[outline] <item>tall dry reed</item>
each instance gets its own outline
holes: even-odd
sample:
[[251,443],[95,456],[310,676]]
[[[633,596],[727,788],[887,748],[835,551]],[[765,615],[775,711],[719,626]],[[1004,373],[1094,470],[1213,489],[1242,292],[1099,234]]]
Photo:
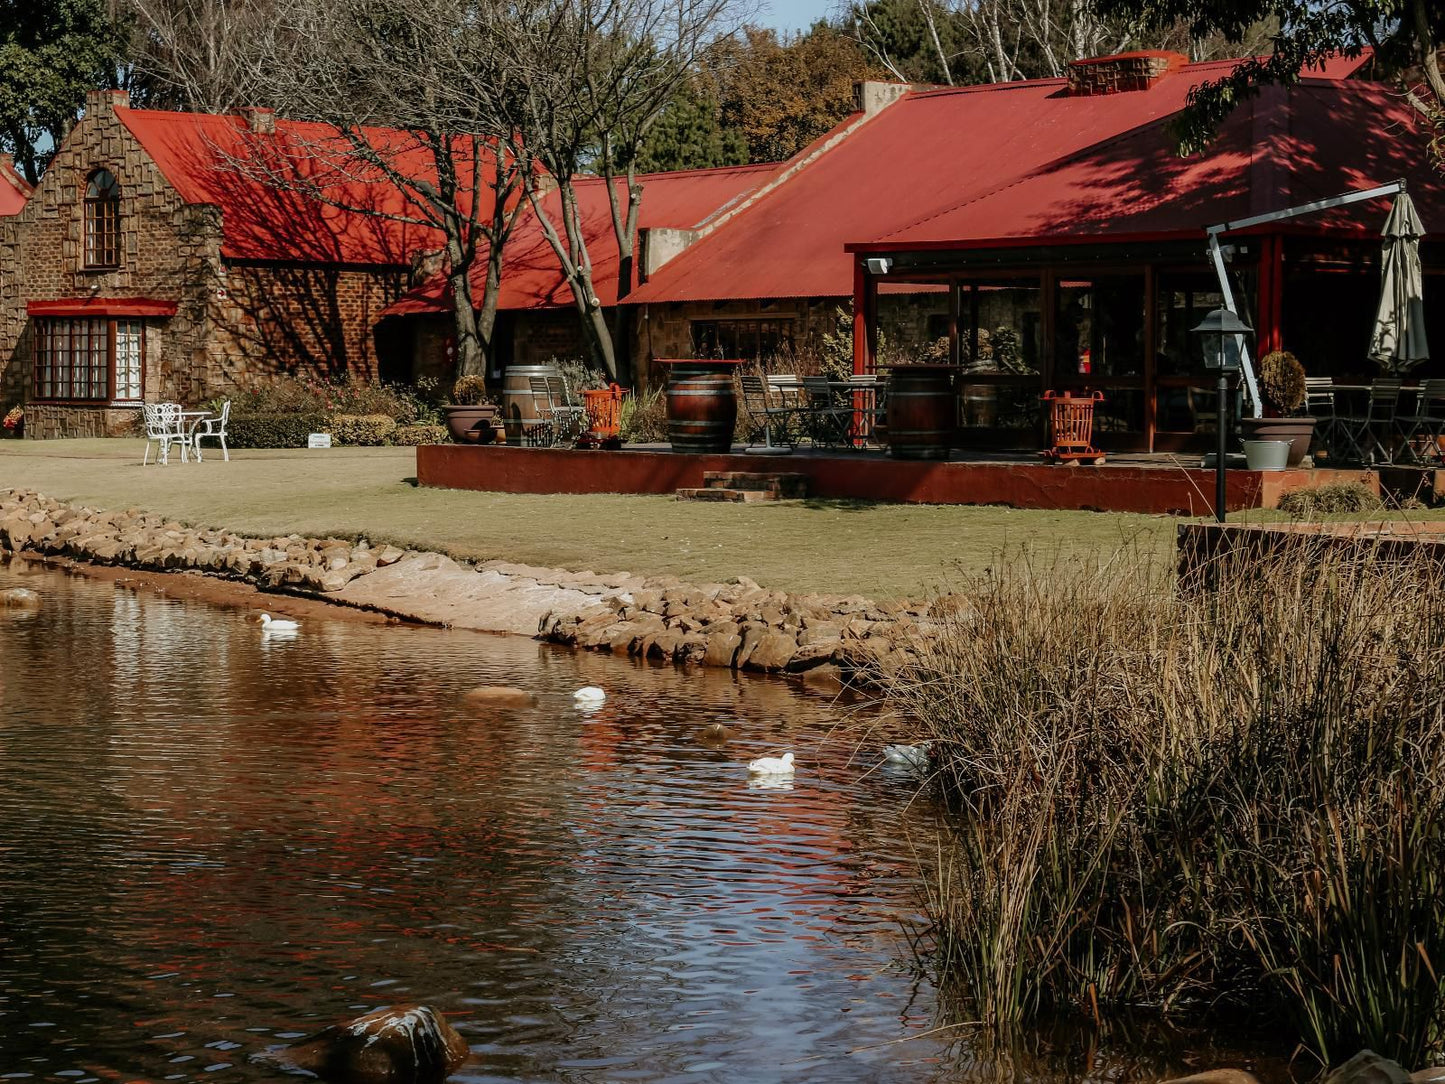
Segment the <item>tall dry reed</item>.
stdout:
[[1291,1029],[1326,1064],[1366,1046],[1413,1064],[1440,1046],[1445,929],[1445,580],[1432,566],[1336,552],[1304,539],[1268,564],[1224,567],[1210,590],[1185,592],[1166,577],[1125,566],[1039,569],[1019,560],[961,585],[967,604],[916,643],[918,663],[886,681],[889,699],[935,739],[940,784],[957,807],[956,827],[932,862],[930,899],[940,969],[984,1022],[1002,1031],[1062,1010],[1101,1019],[1143,1007],[1176,1017],[1226,1019]]

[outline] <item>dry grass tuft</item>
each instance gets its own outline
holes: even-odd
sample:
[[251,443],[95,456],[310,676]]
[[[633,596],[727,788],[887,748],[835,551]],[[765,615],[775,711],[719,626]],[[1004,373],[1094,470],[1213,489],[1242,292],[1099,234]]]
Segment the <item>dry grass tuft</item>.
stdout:
[[1325,1064],[1367,1047],[1414,1065],[1440,1046],[1442,997],[1437,969],[1445,960],[1445,585],[1436,567],[1337,555],[1304,538],[1277,563],[1225,569],[1219,593],[1189,597],[1150,571],[1036,569],[1021,560],[967,582],[972,607],[941,618],[941,636],[917,642],[918,664],[892,680],[888,695],[937,743],[938,778],[960,816],[931,876],[937,966],[981,1020],[1002,1032],[1062,1009],[1104,1021],[1145,1006],[1176,1018],[1233,1018],[1293,1029]]

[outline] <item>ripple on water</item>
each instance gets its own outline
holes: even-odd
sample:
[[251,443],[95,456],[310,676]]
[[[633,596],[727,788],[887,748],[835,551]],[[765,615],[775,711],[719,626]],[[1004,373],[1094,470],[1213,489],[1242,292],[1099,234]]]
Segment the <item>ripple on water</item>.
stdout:
[[[268,1079],[249,1055],[375,1005],[419,999],[446,1011],[478,1056],[453,1079],[471,1081],[537,1078],[651,1080],[731,1074],[849,1079],[928,1079],[916,1057],[942,1054],[936,1043],[879,1062],[847,1051],[888,1042],[928,1026],[932,993],[917,988],[896,930],[917,903],[902,840],[922,819],[894,786],[866,777],[826,735],[837,720],[829,706],[784,684],[565,654],[524,641],[311,619],[304,637],[265,639],[245,613],[155,597],[49,572],[24,579],[47,595],[47,606],[0,637],[0,912],[6,916],[0,971],[0,1067],[41,1078]],[[750,786],[746,761],[787,747],[799,753],[800,772],[789,788]],[[477,711],[461,695],[478,684],[521,685],[538,696],[534,708]],[[571,690],[591,683],[608,689],[608,701],[585,715],[571,705]],[[735,734],[721,749],[699,744],[697,732],[716,721]],[[0,565],[0,588],[17,575]]]

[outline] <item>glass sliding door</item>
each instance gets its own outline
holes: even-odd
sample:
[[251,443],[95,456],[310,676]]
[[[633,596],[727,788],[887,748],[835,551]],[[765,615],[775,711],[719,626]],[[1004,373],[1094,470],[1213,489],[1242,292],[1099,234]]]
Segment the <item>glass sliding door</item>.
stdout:
[[1099,391],[1105,398],[1095,407],[1094,442],[1105,448],[1143,449],[1147,444],[1146,393],[1146,279],[1143,273],[1080,273],[1060,272],[1054,291],[1052,387],[1058,390]]

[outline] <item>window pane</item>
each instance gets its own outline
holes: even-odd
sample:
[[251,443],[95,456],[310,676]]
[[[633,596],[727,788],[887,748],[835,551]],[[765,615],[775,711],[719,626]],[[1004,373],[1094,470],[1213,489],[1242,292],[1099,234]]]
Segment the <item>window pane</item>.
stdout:
[[1042,355],[1041,322],[1042,289],[1036,279],[1002,279],[995,281],[980,280],[965,285],[960,323],[960,359],[966,373],[1026,375],[1038,372]]
[[1144,279],[1142,275],[1102,275],[1086,280],[1063,279],[1058,284],[1055,320],[1055,372],[1057,382],[1066,383],[1071,378],[1093,376],[1142,376],[1144,369]]
[[56,326],[57,336],[56,367],[56,395],[60,398],[71,398],[71,360],[73,324],[69,321],[58,321]]
[[120,321],[116,327],[116,378],[115,395],[117,399],[136,400],[141,398],[142,330],[142,324],[134,321]]

